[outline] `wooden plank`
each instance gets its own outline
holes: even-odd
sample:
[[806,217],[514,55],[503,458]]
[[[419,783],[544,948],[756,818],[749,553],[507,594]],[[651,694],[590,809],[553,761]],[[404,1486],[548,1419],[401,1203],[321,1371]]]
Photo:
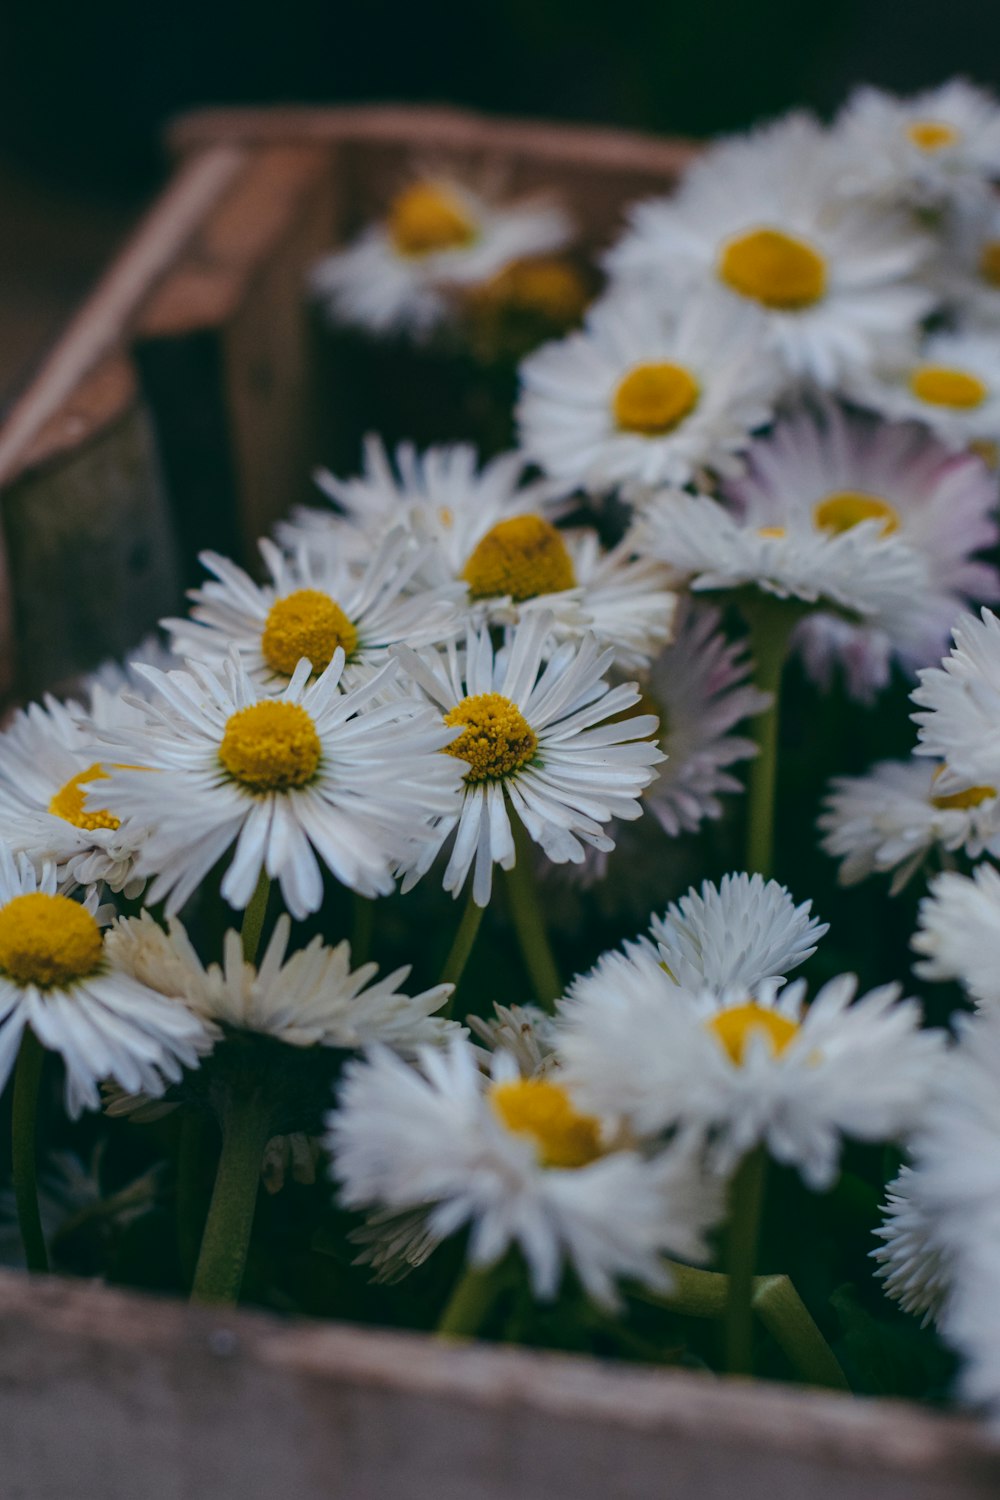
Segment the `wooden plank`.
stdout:
[[219,1314],[73,1282],[0,1274],[0,1432],[5,1496],[37,1500],[257,1500],[285,1494],[303,1500],[656,1500],[845,1500],[987,1500],[1000,1488],[1000,1449],[973,1423],[898,1405],[503,1348],[447,1346],[420,1336],[284,1321],[247,1312]]
[[187,569],[197,548],[209,546],[246,557],[258,535],[308,491],[308,473],[316,454],[309,439],[312,395],[310,341],[304,291],[306,270],[333,238],[334,172],[331,148],[275,146],[258,150],[230,194],[207,216],[185,252],[136,317],[133,349],[156,427]]

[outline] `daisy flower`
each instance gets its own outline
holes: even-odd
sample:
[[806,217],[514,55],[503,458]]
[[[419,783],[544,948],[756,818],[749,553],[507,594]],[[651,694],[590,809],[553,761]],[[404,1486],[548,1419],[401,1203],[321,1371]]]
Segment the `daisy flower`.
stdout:
[[933,305],[932,295],[913,281],[932,244],[904,213],[837,198],[840,164],[834,147],[813,118],[798,114],[713,148],[692,168],[674,198],[651,200],[632,209],[630,228],[605,259],[607,269],[618,286],[660,290],[678,303],[706,288],[718,285],[758,306],[765,315],[770,343],[790,375],[830,386],[851,366],[869,364],[883,344],[914,328]]
[[[146,832],[140,824],[128,824],[108,800],[108,749],[96,739],[97,725],[78,704],[62,704],[49,697],[17,712],[0,738],[0,817],[4,841],[13,851],[26,854],[38,870],[46,863],[53,864],[62,890],[101,884],[132,899],[141,892],[145,879],[136,873],[135,858]],[[114,695],[94,689],[100,727],[110,731],[116,724],[134,722],[140,716]]]
[[987,184],[1000,174],[1000,109],[992,95],[959,78],[904,100],[872,87],[861,87],[852,94],[834,124],[834,138],[842,156],[843,190],[921,207],[937,207],[954,199],[982,197]]
[[942,225],[940,253],[930,270],[931,283],[947,306],[971,327],[996,326],[1000,323],[1000,203],[991,195],[981,203],[953,208],[946,216]]
[[739,987],[752,990],[766,980],[782,985],[788,972],[810,958],[829,927],[812,916],[812,901],[795,904],[787,888],[758,874],[735,873],[724,876],[718,885],[705,881],[668,908],[663,916],[653,916],[649,928],[665,973],[676,984],[688,990],[708,990],[719,993]]
[[552,618],[537,612],[512,630],[507,648],[495,654],[487,631],[468,634],[465,652],[421,653],[400,646],[397,653],[411,678],[446,725],[462,731],[447,747],[447,756],[465,764],[463,797],[459,811],[448,811],[438,819],[436,833],[411,862],[403,884],[405,892],[427,871],[439,849],[455,834],[443,885],[456,897],[473,869],[473,901],[484,908],[490,900],[493,864],[511,870],[516,860],[512,814],[552,863],[583,862],[586,844],[605,850],[614,846],[604,827],[616,817],[630,822],[641,815],[640,791],[651,781],[662,753],[649,738],[657,726],[653,716],[627,714],[641,699],[634,683],[611,688],[605,678],[614,653],[601,651],[591,635],[556,649],[543,667]]
[[665,489],[651,498],[633,527],[634,546],[688,575],[694,592],[755,588],[770,596],[835,609],[908,640],[920,629],[919,606],[928,586],[927,559],[894,536],[884,536],[884,520],[849,516],[840,529],[819,525],[813,508],[804,499],[761,502],[757,492],[750,490],[745,511],[737,516],[709,497]]
[[366,683],[341,692],[344,652],[339,647],[326,671],[313,679],[308,661],[301,660],[280,697],[261,696],[237,661],[229,661],[220,675],[194,662],[187,673],[142,669],[155,692],[141,727],[120,731],[111,778],[113,805],[150,831],[141,851],[139,873],[155,877],[148,893],[149,905],[166,899],[168,915],[179,909],[216,863],[233,850],[221,886],[223,896],[236,910],[247,907],[262,873],[279,882],[286,907],[297,920],[320,908],[323,897],[322,865],[349,887],[371,897],[393,889],[392,866],[410,855],[432,819],[449,814],[456,804],[461,775],[452,758],[437,753],[454,735],[413,697],[384,698],[384,689],[397,672],[390,660]]
[[915,754],[938,757],[947,763],[941,775],[941,791],[961,790],[966,785],[1000,785],[1000,620],[996,615],[984,608],[979,619],[972,615],[962,616],[953,630],[954,647],[939,667],[929,667],[918,673],[919,684],[910,697],[921,711],[912,716],[918,727],[919,741]]
[[326,670],[339,646],[345,653],[344,685],[350,685],[384,664],[388,646],[405,640],[412,645],[436,644],[456,634],[459,625],[455,597],[461,590],[442,588],[409,591],[426,558],[427,549],[415,549],[405,528],[396,527],[381,541],[360,573],[331,549],[318,553],[303,546],[290,558],[266,538],[258,544],[271,579],[262,587],[232,561],[207,551],[199,559],[216,580],[190,592],[194,605],[190,619],[164,620],[177,656],[205,662],[218,670],[234,649],[254,684],[268,691],[283,690],[302,658],[307,658],[316,674]]
[[995,337],[980,332],[940,332],[929,335],[918,348],[904,349],[890,360],[852,373],[844,382],[844,391],[857,403],[891,419],[918,420],[931,429],[940,440],[954,450],[965,450],[974,445],[996,444],[1000,438],[1000,350]]
[[842,885],[853,885],[876,873],[892,873],[891,894],[897,894],[921,867],[934,847],[953,852],[958,850],[977,858],[986,849],[1000,849],[1000,805],[995,787],[979,786],[943,793],[938,784],[942,767],[924,761],[880,761],[866,775],[834,778],[817,826],[823,831],[822,847],[829,856],[840,860],[839,880]]
[[780,990],[775,979],[722,992],[685,989],[672,981],[650,951],[635,945],[628,954],[607,953],[591,973],[575,980],[559,1009],[555,1033],[567,1080],[584,1108],[614,1119],[643,1137],[678,1126],[693,1127],[710,1142],[710,1160],[720,1173],[729,1174],[747,1152],[762,1144],[777,1161],[796,1167],[809,1187],[822,1191],[834,1182],[843,1136],[875,1142],[900,1137],[915,1123],[941,1053],[941,1035],[920,1030],[920,1009],[913,1000],[899,1000],[899,985],[886,985],[856,1000],[857,977],[845,974],[825,985],[807,1007],[804,980]]
[[916,974],[931,981],[957,980],[978,1005],[987,1008],[1000,1007],[1000,874],[994,866],[984,862],[974,870],[971,877],[952,872],[941,873],[930,882],[929,893],[920,903],[918,931],[913,936],[911,946],[921,959],[913,966]]
[[752,431],[768,422],[783,375],[779,360],[765,348],[768,325],[760,310],[720,294],[692,298],[676,311],[651,305],[649,299],[625,292],[611,295],[591,311],[584,330],[534,351],[521,365],[521,393],[517,408],[520,444],[528,456],[567,490],[579,488],[598,494],[620,487],[626,497],[662,484],[685,484],[704,468],[733,474]]
[[564,248],[571,236],[570,219],[558,205],[543,198],[504,203],[494,202],[450,176],[433,174],[410,183],[392,200],[384,221],[370,225],[352,244],[321,261],[312,272],[311,287],[333,323],[353,325],[375,335],[407,334],[423,340],[454,316],[456,295],[491,281],[513,262]]
[[696,1152],[684,1141],[653,1157],[606,1144],[600,1120],[581,1113],[570,1091],[553,1077],[523,1078],[509,1054],[497,1053],[491,1079],[481,1074],[473,1047],[456,1039],[445,1052],[423,1051],[416,1069],[384,1049],[373,1049],[368,1061],[348,1064],[339,1095],[339,1107],[329,1118],[328,1143],[344,1206],[407,1217],[402,1254],[410,1259],[415,1236],[422,1255],[461,1230],[469,1229],[467,1260],[472,1267],[491,1267],[513,1246],[524,1256],[534,1297],[547,1301],[557,1297],[565,1266],[572,1269],[590,1298],[611,1309],[619,1303],[615,1284],[623,1278],[663,1290],[671,1285],[664,1255],[699,1261],[707,1255],[704,1232],[720,1211],[719,1195],[699,1170]]
[[907,613],[904,630],[857,626],[817,611],[800,623],[795,637],[812,677],[827,685],[838,662],[843,668],[853,695],[869,702],[887,683],[892,655],[910,672],[940,658],[951,628],[968,599],[992,599],[1000,595],[1000,574],[973,554],[997,544],[996,484],[977,457],[955,455],[915,423],[879,423],[826,403],[782,417],[770,434],[750,446],[747,477],[726,486],[725,495],[737,512],[770,529],[804,521],[830,538],[851,531],[863,521],[877,521],[881,535],[905,544],[918,555],[927,571],[918,609]]
[[926,1325],[938,1312],[945,1298],[949,1281],[946,1252],[936,1239],[937,1217],[932,1203],[925,1202],[926,1176],[905,1165],[895,1180],[888,1185],[883,1224],[874,1234],[884,1243],[871,1254],[879,1264],[876,1274],[882,1281],[886,1294],[898,1302],[905,1312],[921,1316]]
[[49,865],[39,875],[23,855],[15,857],[0,843],[0,1088],[7,1085],[25,1029],[30,1029],[45,1048],[59,1053],[65,1063],[65,1106],[72,1117],[100,1105],[99,1083],[110,1079],[125,1090],[155,1096],[180,1079],[183,1069],[197,1067],[200,1055],[211,1047],[211,1033],[202,1021],[120,969],[107,949],[97,918],[96,894],[81,904],[57,892],[55,872]]
[[205,1022],[268,1036],[292,1047],[361,1048],[377,1040],[407,1053],[459,1030],[457,1024],[436,1015],[453,988],[445,983],[411,997],[398,989],[411,972],[407,966],[378,979],[375,962],[352,970],[350,946],[347,940],[330,949],[316,936],[302,949],[288,956],[290,922],[286,913],[278,919],[262,959],[257,966],[244,960],[240,935],[231,930],[224,935],[222,964],[201,962],[182,924],[173,917],[166,932],[145,911],[137,918],[119,919],[106,936],[106,950],[118,969],[149,988],[177,1000]]

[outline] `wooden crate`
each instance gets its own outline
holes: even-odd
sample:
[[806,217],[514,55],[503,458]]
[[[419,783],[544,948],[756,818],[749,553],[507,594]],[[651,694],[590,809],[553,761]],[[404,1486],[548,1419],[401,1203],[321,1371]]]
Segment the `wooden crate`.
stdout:
[[[843,1500],[984,1500],[1000,1492],[1000,1449],[973,1423],[909,1406],[498,1348],[451,1347],[417,1336],[273,1320],[247,1311],[223,1316],[77,1283],[0,1273],[0,1495],[11,1500],[247,1500],[284,1494],[306,1500],[708,1500]],[[0,429],[0,484],[4,545],[0,599],[0,692],[32,695],[128,647],[178,602],[185,562],[197,544],[241,552],[293,502],[307,497],[318,432],[311,396],[317,349],[301,295],[305,268],[376,212],[407,161],[441,157],[503,170],[514,191],[556,185],[595,243],[612,235],[625,202],[670,185],[691,148],[623,133],[489,120],[450,110],[377,107],[339,110],[209,111],[180,120],[169,139],[179,162],[174,179],[77,316]]]

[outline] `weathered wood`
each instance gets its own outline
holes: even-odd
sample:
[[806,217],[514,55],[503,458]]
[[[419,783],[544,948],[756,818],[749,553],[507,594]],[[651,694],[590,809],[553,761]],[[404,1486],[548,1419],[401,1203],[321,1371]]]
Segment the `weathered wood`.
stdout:
[[486,1346],[450,1347],[422,1337],[332,1325],[281,1322],[254,1313],[218,1314],[58,1280],[0,1274],[0,1443],[5,1498],[30,1500],[272,1500],[277,1494],[308,1500],[633,1500],[845,1500],[992,1500],[1000,1486],[1000,1450],[974,1425],[895,1404],[847,1398]]
[[157,433],[187,573],[196,550],[207,546],[246,557],[257,537],[308,492],[308,474],[314,459],[309,333],[304,290],[307,269],[333,237],[334,172],[330,148],[274,146],[255,154],[228,194],[217,203],[171,271],[137,315],[132,347]]

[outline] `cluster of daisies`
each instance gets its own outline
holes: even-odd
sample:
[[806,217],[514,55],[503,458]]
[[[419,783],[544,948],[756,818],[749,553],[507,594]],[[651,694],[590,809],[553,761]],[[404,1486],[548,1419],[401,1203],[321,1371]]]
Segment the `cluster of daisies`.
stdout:
[[[31,1269],[66,1260],[59,1196],[73,1226],[98,1224],[106,1252],[142,1212],[166,1214],[177,1232],[167,1283],[204,1301],[254,1300],[382,1321],[876,1390],[870,1328],[910,1328],[927,1369],[958,1352],[965,1394],[1000,1411],[998,1077],[1000,1066],[1000,871],[982,857],[1000,855],[1000,618],[971,612],[1000,598],[997,462],[1000,446],[1000,105],[956,82],[911,101],[860,90],[830,127],[800,114],[702,151],[671,194],[637,205],[599,265],[604,288],[590,307],[569,218],[556,201],[506,202],[501,190],[437,168],[401,184],[383,219],[316,269],[311,286],[333,323],[378,338],[477,343],[513,310],[539,316],[521,366],[512,451],[365,441],[359,473],[317,472],[318,503],[281,521],[251,571],[209,552],[188,609],[122,668],[106,666],[65,702],[50,697],[15,713],[0,738],[0,1083],[13,1077],[13,1206]],[[798,724],[826,701],[847,725],[899,701],[902,682],[919,710],[913,756],[859,773],[842,736],[821,747],[832,776],[822,808],[798,796],[785,770],[782,688],[798,691]],[[864,920],[833,931],[772,874],[811,869],[810,893],[888,875],[891,894],[929,874],[916,932],[895,973],[872,973]],[[103,1111],[105,1131],[148,1129],[153,1166],[128,1183],[44,1154],[53,1133],[51,1052],[62,1060],[66,1112]],[[820,1290],[816,1265],[851,1265],[866,1318]],[[853,1244],[863,1224],[861,1267],[830,1248],[832,1223]],[[909,992],[927,980],[937,1026]]]

